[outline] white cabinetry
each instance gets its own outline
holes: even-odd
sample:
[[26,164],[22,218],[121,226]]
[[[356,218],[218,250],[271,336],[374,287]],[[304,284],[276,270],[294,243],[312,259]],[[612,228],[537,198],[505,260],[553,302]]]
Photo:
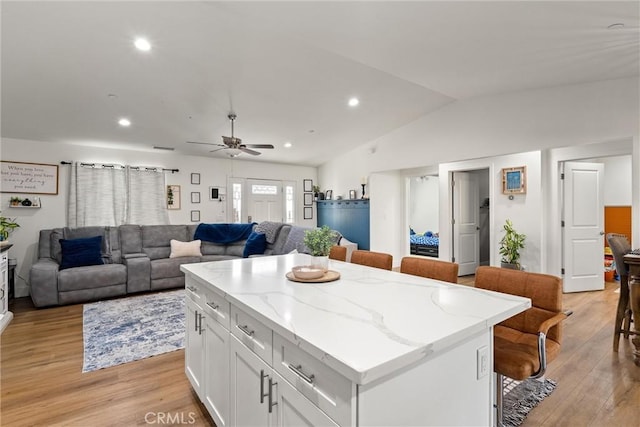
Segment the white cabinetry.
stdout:
[[0,274],[1,278],[0,289],[0,334],[6,328],[13,317],[13,314],[8,309],[9,290],[8,267],[8,247],[5,247],[0,254]]
[[185,372],[195,391],[207,408],[218,427],[228,426],[229,402],[229,358],[228,303],[221,297],[214,292],[203,288],[197,284],[187,284],[186,314]]

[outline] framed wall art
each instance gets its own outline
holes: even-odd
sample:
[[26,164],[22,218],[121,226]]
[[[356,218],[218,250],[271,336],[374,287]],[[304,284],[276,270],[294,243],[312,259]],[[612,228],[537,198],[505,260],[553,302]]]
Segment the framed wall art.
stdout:
[[520,166],[522,167],[504,168],[502,170],[502,174],[503,194],[507,194],[511,195],[516,194],[526,194],[526,166]]
[[310,179],[304,179],[303,182],[303,192],[312,192],[313,185],[313,181]]
[[303,219],[313,219],[313,208],[311,207],[304,207],[303,215]]
[[200,192],[191,192],[191,203],[192,203],[196,204],[201,202]]
[[181,200],[180,193],[181,193],[180,189],[180,185],[167,185],[166,195],[167,203],[167,209],[172,210],[180,210],[180,198]]
[[191,173],[191,184],[198,185],[200,184],[200,173]]
[[190,213],[192,222],[199,222],[200,220],[200,211],[198,210],[192,210]]
[[304,200],[303,201],[304,206],[312,206],[313,204],[313,193],[304,193],[303,196]]
[[1,161],[1,176],[0,191],[6,193],[41,194],[58,195],[58,165],[52,164],[29,163],[23,162]]

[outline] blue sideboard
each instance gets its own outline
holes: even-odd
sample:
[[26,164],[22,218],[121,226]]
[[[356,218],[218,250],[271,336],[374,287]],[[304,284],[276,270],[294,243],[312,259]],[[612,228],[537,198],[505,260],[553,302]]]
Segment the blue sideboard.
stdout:
[[317,207],[318,226],[326,225],[333,229],[338,231],[347,239],[358,244],[358,249],[370,250],[370,208],[369,200],[317,200]]

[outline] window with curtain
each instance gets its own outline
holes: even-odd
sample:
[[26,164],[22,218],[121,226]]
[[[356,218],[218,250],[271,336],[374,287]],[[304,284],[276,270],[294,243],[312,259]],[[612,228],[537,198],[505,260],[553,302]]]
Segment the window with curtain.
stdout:
[[68,226],[74,227],[92,226],[96,225],[115,226],[123,224],[169,224],[165,203],[165,178],[162,170],[148,170],[129,167],[111,166],[103,166],[93,167],[74,163],[71,167],[68,210]]

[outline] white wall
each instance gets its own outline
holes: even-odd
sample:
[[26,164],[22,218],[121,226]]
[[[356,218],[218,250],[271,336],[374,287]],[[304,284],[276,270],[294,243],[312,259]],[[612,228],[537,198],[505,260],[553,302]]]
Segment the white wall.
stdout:
[[[548,160],[546,149],[575,146],[625,139],[634,141],[633,166],[634,182],[638,181],[640,161],[638,145],[640,109],[638,78],[630,78],[577,85],[549,88],[476,98],[450,104],[435,112],[351,151],[342,154],[318,168],[320,182],[330,182],[335,192],[343,192],[363,175],[369,175],[375,172],[416,168],[471,159],[498,157],[507,154],[545,150],[540,156]],[[538,181],[529,177],[528,195],[545,187],[545,215],[543,221],[543,199],[539,197],[539,206],[531,205],[532,209],[517,209],[527,230],[531,229],[531,254],[523,261],[529,270],[551,272],[540,254],[547,250],[547,259],[560,254],[550,254],[555,236],[549,236],[550,240],[543,240],[542,231],[558,233],[549,215],[557,207],[547,200],[547,195],[554,201],[557,195],[549,182],[540,182],[540,160],[538,160]],[[497,214],[491,206],[491,230],[497,230],[513,209]],[[640,221],[640,195],[636,189],[633,193],[634,203],[634,231]],[[370,180],[371,191],[385,200],[393,199],[396,195],[381,193]],[[406,240],[402,223],[392,237]],[[497,257],[496,233],[492,232],[492,256]],[[371,204],[372,221],[383,206]],[[397,242],[387,242],[388,247],[396,247]],[[494,177],[499,171],[491,170]],[[371,227],[372,236],[377,232]],[[443,210],[443,199],[439,207]]]
[[632,183],[631,179],[632,171],[632,158],[630,154],[623,156],[615,156],[596,159],[593,162],[599,162],[604,164],[604,202],[605,206],[631,206],[632,202]]
[[[317,180],[317,168],[259,162],[180,155],[172,152],[146,152],[90,147],[78,145],[50,143],[3,138],[0,147],[1,160],[55,164],[59,165],[59,195],[40,195],[42,209],[12,209],[8,207],[9,199],[13,194],[5,193],[0,194],[0,205],[3,215],[16,218],[20,226],[9,238],[14,245],[10,250],[10,257],[17,259],[16,296],[27,296],[29,267],[37,255],[38,230],[65,226],[68,186],[69,166],[60,165],[60,161],[72,161],[150,166],[180,169],[179,173],[166,173],[166,184],[181,185],[181,209],[168,211],[171,224],[190,224],[190,210],[201,210],[201,222],[226,222],[228,209],[225,203],[210,201],[208,196],[209,186],[226,187],[227,179],[232,177],[255,178],[292,181],[297,182],[296,223],[306,226],[315,226],[317,214],[313,220],[303,220],[302,179]],[[201,204],[191,204],[190,195],[192,191],[201,191]],[[192,172],[200,173],[201,185],[191,185],[190,176]]]

